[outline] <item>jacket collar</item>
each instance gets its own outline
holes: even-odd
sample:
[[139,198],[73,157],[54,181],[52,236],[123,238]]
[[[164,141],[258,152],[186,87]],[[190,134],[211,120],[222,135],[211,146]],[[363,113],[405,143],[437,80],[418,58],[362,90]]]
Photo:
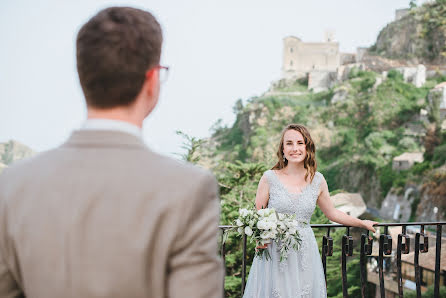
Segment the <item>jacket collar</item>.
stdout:
[[142,139],[134,135],[125,132],[112,130],[75,130],[68,139],[61,147],[137,147],[141,148],[148,149],[148,148],[144,143]]

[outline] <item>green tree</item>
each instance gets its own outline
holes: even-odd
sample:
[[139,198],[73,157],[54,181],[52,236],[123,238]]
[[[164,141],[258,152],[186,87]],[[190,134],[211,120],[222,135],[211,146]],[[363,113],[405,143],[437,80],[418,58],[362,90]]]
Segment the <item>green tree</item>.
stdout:
[[183,154],[179,154],[182,158],[184,160],[191,163],[197,163],[200,159],[198,152],[199,147],[203,144],[204,140],[199,139],[195,137],[192,137],[185,133],[181,131],[176,131],[176,134],[182,137],[183,137],[184,141],[182,147],[187,152]]

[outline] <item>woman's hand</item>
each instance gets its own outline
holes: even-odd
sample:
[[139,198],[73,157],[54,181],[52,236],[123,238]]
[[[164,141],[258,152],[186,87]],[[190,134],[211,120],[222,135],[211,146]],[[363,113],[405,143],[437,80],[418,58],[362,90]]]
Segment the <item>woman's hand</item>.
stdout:
[[375,221],[366,220],[362,220],[363,226],[365,228],[374,233],[376,232],[375,228],[373,226],[379,223]]

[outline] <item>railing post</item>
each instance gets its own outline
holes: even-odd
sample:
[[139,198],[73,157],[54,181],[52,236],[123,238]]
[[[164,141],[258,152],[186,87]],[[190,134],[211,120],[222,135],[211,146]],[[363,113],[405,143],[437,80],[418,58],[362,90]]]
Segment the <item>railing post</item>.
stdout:
[[330,228],[328,228],[327,231],[327,236],[325,236],[324,234],[322,241],[322,250],[321,248],[322,254],[322,261],[324,273],[325,281],[327,287],[326,267],[326,262],[327,244],[327,237],[329,234]]
[[347,274],[346,269],[346,257],[348,256],[352,256],[353,252],[353,240],[349,233],[350,230],[348,226],[347,228],[347,235],[344,235],[342,239],[342,253],[341,257],[342,267],[342,281],[343,297],[348,297]]
[[[408,254],[410,249],[410,239],[406,234],[406,226],[402,225],[402,233],[398,234],[397,249],[397,271],[398,289],[399,297],[403,297],[403,289],[402,278],[401,265],[402,267],[401,258],[401,254]],[[403,238],[404,239],[405,239],[404,243],[402,243]]]
[[222,242],[221,249],[221,254],[223,265],[224,270],[223,283],[223,298],[225,293],[225,287],[224,289],[225,283],[226,270],[225,255],[226,251],[225,250],[224,235],[225,231],[226,230],[222,229],[222,237],[221,244]]
[[442,229],[442,225],[438,223],[436,233],[436,252],[435,273],[435,277],[434,296],[435,298],[439,298],[440,276],[440,272],[441,252],[441,245]]
[[385,289],[384,274],[383,270],[384,260],[383,254],[384,256],[384,249],[388,250],[386,249],[388,248],[387,243],[387,236],[388,228],[386,225],[384,229],[384,234],[381,234],[379,240],[379,253],[378,260],[379,272],[380,292],[381,298],[385,298]]
[[242,296],[243,294],[245,289],[246,281],[246,250],[247,236],[245,233],[243,236],[243,251],[242,268]]
[[[415,243],[414,262],[415,277],[416,285],[416,290],[417,298],[421,298],[421,276],[419,262],[419,253],[421,249],[420,246],[420,233],[416,233],[415,238]],[[424,235],[424,226],[422,226],[422,231]]]
[[[367,272],[367,270],[366,255],[370,255],[372,252],[373,239],[369,236],[369,230],[367,230],[367,234],[362,234],[361,236],[361,240],[360,261],[360,272],[361,290],[361,294],[363,298],[366,297]],[[368,242],[366,243],[366,238]]]
[[322,245],[322,260],[324,272],[325,282],[327,287],[326,267],[326,256],[332,256],[333,252],[333,240],[330,236],[330,227],[327,227],[327,234],[323,236]]

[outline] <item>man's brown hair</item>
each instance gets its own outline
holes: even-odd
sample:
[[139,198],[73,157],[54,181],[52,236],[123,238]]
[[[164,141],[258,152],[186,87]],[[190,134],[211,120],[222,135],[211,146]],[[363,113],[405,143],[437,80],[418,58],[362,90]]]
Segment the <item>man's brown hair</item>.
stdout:
[[104,109],[129,105],[133,102],[140,91],[144,82],[147,70],[159,64],[162,44],[162,33],[160,25],[152,14],[142,10],[129,7],[111,7],[103,10],[98,13],[82,26],[77,36],[76,46],[77,66],[80,81],[88,106]]

